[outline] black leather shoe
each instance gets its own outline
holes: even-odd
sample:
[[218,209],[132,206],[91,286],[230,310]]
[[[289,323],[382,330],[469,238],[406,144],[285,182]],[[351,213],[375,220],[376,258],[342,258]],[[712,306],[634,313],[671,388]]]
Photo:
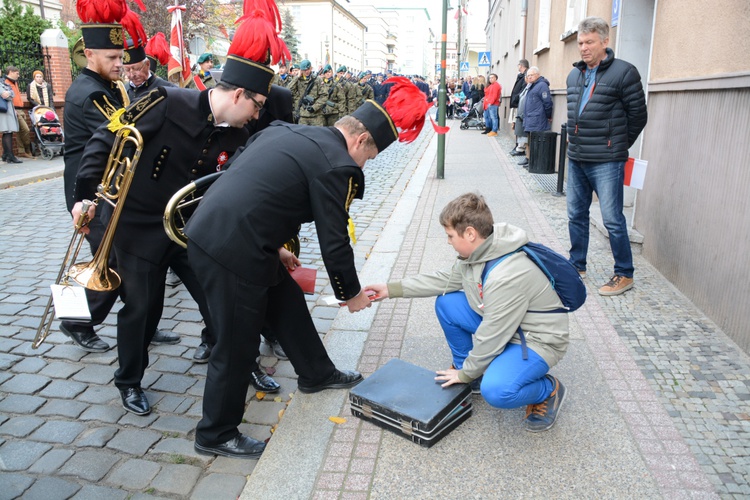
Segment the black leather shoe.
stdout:
[[492,129],[486,129],[480,134],[488,134],[491,130]]
[[11,156],[8,157],[7,162],[10,163],[19,164],[24,162],[22,161],[16,157],[11,155]]
[[63,334],[72,339],[74,343],[87,352],[107,352],[111,347],[97,335],[92,327],[80,327],[63,321],[60,325],[60,329]]
[[259,459],[265,448],[265,443],[240,434],[238,436],[224,443],[214,446],[201,445],[197,441],[193,444],[196,452],[202,455],[219,455],[232,458],[251,459]]
[[258,391],[262,391],[268,393],[274,393],[279,391],[280,385],[261,368],[259,368],[251,373],[251,385]]
[[363,379],[362,375],[358,372],[345,370],[346,371],[336,370],[328,379],[317,385],[311,386],[298,385],[299,392],[308,393],[314,393],[329,389],[339,389],[352,387],[360,383]]
[[209,359],[213,347],[205,343],[202,343],[197,347],[192,359],[197,363],[207,363]]
[[179,335],[172,332],[164,331],[157,329],[152,339],[151,344],[156,345],[171,345],[179,343],[181,339]]
[[145,395],[141,388],[136,387],[134,388],[129,388],[120,390],[123,408],[128,411],[137,415],[142,416],[147,415],[152,411]]
[[168,286],[173,288],[179,286],[183,282],[170,267],[167,272],[166,277],[165,284]]

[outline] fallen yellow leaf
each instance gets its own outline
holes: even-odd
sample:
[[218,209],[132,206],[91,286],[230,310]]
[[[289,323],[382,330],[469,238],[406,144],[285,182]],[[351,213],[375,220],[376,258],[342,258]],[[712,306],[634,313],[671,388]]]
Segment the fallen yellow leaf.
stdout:
[[282,410],[279,410],[278,415],[279,421],[282,418],[285,411],[285,409],[281,409]]
[[266,395],[266,393],[265,392],[258,391],[255,395],[258,400],[263,400]]
[[281,396],[277,396],[274,398],[274,402],[282,402],[282,400]]
[[341,424],[346,423],[347,420],[345,418],[339,417],[331,416],[330,415],[329,420],[336,424]]

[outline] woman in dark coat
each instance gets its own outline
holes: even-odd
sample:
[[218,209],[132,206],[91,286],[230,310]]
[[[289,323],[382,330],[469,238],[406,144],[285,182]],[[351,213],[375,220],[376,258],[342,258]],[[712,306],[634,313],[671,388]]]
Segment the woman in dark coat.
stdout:
[[43,72],[37,69],[33,74],[34,81],[29,84],[27,92],[27,97],[29,102],[33,107],[38,106],[46,106],[54,109],[53,92],[51,84],[45,81]]

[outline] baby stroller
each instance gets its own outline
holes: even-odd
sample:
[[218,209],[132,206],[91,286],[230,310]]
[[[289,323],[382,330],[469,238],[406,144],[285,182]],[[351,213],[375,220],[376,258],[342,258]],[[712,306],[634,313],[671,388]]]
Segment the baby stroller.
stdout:
[[64,143],[64,137],[61,125],[58,116],[51,107],[43,106],[35,106],[29,113],[38,144],[33,145],[38,148],[44,159],[51,160],[55,155],[59,155],[63,153]]
[[461,120],[460,129],[465,130],[473,127],[484,130],[485,128],[485,123],[483,117],[484,112],[483,107],[483,99],[473,105],[467,115]]

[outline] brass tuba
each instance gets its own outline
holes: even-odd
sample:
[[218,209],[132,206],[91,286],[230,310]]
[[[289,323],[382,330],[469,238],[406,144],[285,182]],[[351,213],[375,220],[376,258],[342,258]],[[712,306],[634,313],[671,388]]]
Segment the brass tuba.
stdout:
[[[185,224],[201,200],[205,192],[225,171],[220,171],[200,178],[188,184],[175,193],[166,205],[163,220],[165,232],[170,239],[186,249],[188,239],[184,232]],[[301,249],[299,234],[284,244],[284,247],[298,257]]]
[[[56,284],[68,284],[70,278],[87,289],[98,291],[110,291],[119,287],[121,281],[119,275],[107,265],[116,229],[144,144],[140,132],[133,126],[125,125],[117,132],[101,182],[98,187],[95,201],[84,200],[82,213],[75,226],[74,233],[57,277]],[[99,247],[91,262],[71,265],[66,271],[69,262],[74,262],[82,245],[83,237],[79,233],[81,228],[88,223],[87,213],[90,207],[98,204],[99,200],[103,200],[115,207]],[[50,297],[32,345],[34,349],[38,348],[48,336],[54,316],[51,312],[52,297]]]

